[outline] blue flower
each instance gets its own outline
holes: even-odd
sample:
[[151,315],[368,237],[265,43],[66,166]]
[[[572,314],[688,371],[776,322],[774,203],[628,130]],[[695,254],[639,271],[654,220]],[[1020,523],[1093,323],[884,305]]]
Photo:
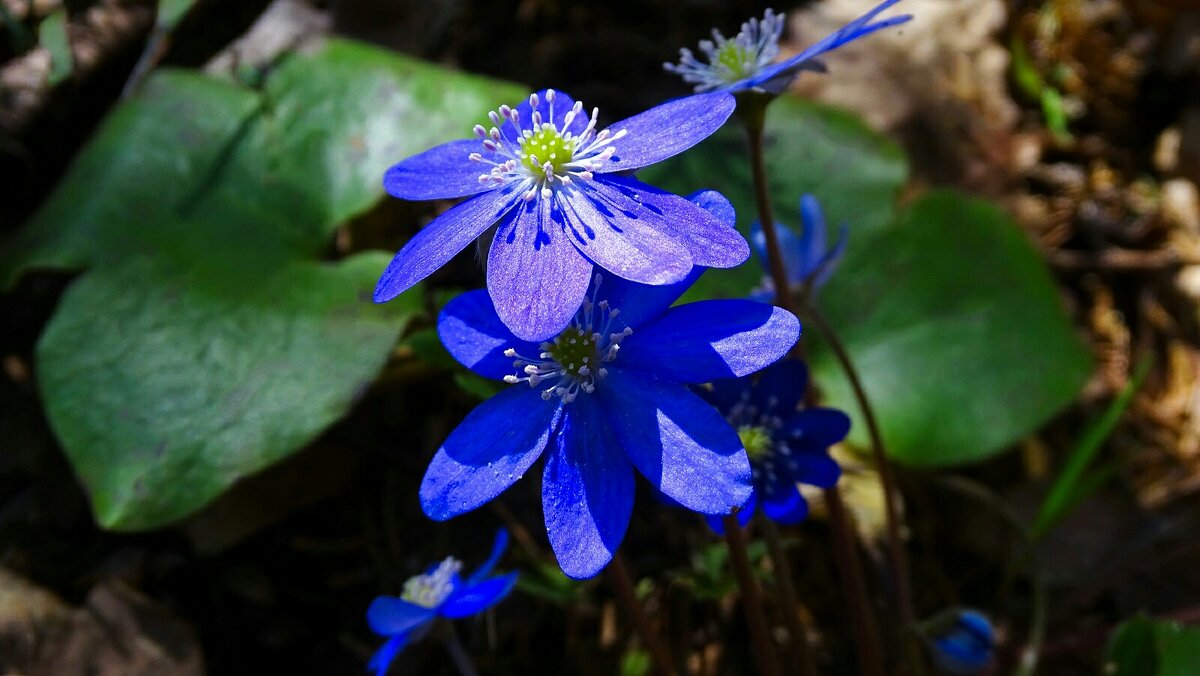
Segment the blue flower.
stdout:
[[754,90],[777,94],[783,91],[800,71],[824,71],[825,67],[816,57],[869,34],[911,20],[911,15],[901,15],[871,23],[876,16],[900,0],[886,0],[872,10],[821,40],[799,54],[780,63],[772,63],[780,50],[778,44],[783,28],[784,17],[768,9],[761,21],[753,18],[743,24],[735,38],[728,39],[714,28],[713,41],[705,40],[698,43],[708,62],[699,61],[690,49],[680,49],[679,64],[664,63],[665,69],[682,77],[686,82],[693,83],[697,92]]
[[[749,456],[753,473],[754,495],[737,517],[742,526],[748,523],[757,507],[761,507],[767,517],[781,524],[797,523],[807,517],[808,505],[796,486],[801,483],[827,488],[835,485],[842,471],[828,453],[828,448],[844,439],[850,428],[850,420],[843,412],[829,408],[798,409],[807,385],[807,368],[799,361],[783,360],[764,370],[758,379],[719,380],[695,390],[717,409],[736,430]],[[724,531],[721,519],[708,517],[709,525],[720,534]]]
[[[635,468],[658,489],[694,512],[721,515],[742,506],[751,494],[751,466],[737,434],[709,404],[688,389],[688,384],[747,375],[781,358],[799,336],[799,320],[780,308],[747,300],[710,300],[670,307],[699,274],[698,270],[674,285],[648,286],[597,273],[587,298],[570,323],[555,339],[539,344],[520,340],[502,323],[485,291],[466,292],[448,303],[438,320],[438,333],[450,354],[477,374],[515,384],[480,405],[450,434],[431,462],[419,491],[423,509],[430,518],[443,521],[488,503],[523,476],[548,447],[542,483],[544,520],[551,545],[565,574],[578,579],[594,576],[609,562],[623,538],[633,508]],[[732,212],[723,198],[710,192],[696,199],[718,211]]]
[[458,619],[479,613],[495,605],[510,593],[517,579],[517,573],[487,577],[507,547],[508,532],[502,528],[497,534],[492,551],[487,561],[465,580],[459,574],[463,564],[452,557],[432,566],[423,574],[415,576],[406,581],[400,597],[378,596],[367,609],[367,619],[372,631],[389,639],[374,655],[368,665],[379,676],[383,676],[396,656],[410,641],[423,635],[437,618]]
[[949,613],[935,623],[942,625],[931,632],[929,642],[935,663],[945,672],[959,676],[970,676],[981,673],[992,664],[994,656],[995,634],[991,624],[987,617],[977,611],[969,609],[962,609]]
[[[784,266],[792,292],[796,292],[807,283],[812,289],[818,289],[824,285],[832,274],[845,249],[849,228],[844,224],[840,227],[838,239],[832,248],[826,249],[826,224],[820,204],[816,197],[806,193],[800,199],[800,210],[802,221],[802,231],[799,237],[783,224],[777,224],[776,230]],[[760,224],[756,221],[751,226],[750,241],[765,271],[769,269],[766,239]],[[774,283],[768,274],[764,279],[762,292],[752,294],[751,298],[769,301],[774,295]]]
[[390,300],[433,272],[491,227],[497,225],[486,263],[488,291],[504,324],[524,340],[541,340],[557,334],[568,324],[585,297],[595,265],[618,277],[656,286],[680,281],[696,266],[733,267],[749,258],[749,246],[734,227],[679,197],[656,189],[622,173],[644,167],[686,150],[719,129],[736,107],[730,94],[716,93],[671,101],[598,131],[596,108],[588,118],[582,105],[561,92],[544,90],[514,109],[506,105],[489,114],[493,127],[475,126],[476,139],[459,140],[438,146],[393,165],[385,174],[384,186],[391,195],[412,201],[472,196],[435,219],[398,252],[380,278],[374,296],[376,303]]

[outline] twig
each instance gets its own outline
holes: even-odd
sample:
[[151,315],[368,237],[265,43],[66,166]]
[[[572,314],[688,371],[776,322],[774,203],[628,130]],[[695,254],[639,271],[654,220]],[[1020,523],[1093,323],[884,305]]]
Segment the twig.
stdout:
[[736,516],[724,517],[725,538],[729,552],[730,559],[742,596],[742,604],[749,631],[754,644],[754,651],[760,676],[780,676],[781,673],[771,644],[761,594],[750,563],[745,536]]
[[606,572],[617,599],[633,622],[641,640],[650,654],[655,672],[660,676],[673,676],[672,658],[665,645],[654,631],[636,596],[628,569],[622,555],[618,552],[607,567]]
[[765,533],[769,553],[775,569],[776,579],[784,608],[784,614],[788,625],[790,636],[789,648],[792,654],[792,659],[801,676],[816,676],[816,670],[812,655],[808,645],[807,633],[800,615],[798,597],[795,591],[790,563],[783,546],[778,526],[768,518],[761,518],[760,523]]

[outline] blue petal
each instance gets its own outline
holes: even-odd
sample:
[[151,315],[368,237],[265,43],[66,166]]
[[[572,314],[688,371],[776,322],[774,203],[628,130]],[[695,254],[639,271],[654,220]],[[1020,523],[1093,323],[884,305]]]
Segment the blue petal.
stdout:
[[567,576],[577,579],[593,578],[611,560],[622,540],[629,522],[634,501],[634,477],[633,470],[598,402],[590,395],[582,395],[567,407],[561,428],[545,466],[542,488],[544,517],[548,536],[560,566]]
[[701,190],[686,196],[687,200],[707,211],[720,221],[731,227],[736,227],[736,212],[731,202],[722,194],[714,190]]
[[[744,528],[752,519],[758,506],[758,491],[756,490],[752,493],[748,502],[738,511],[736,516],[739,525]],[[725,530],[724,523],[725,515],[704,515],[705,522],[714,533],[720,536],[725,536]]]
[[504,215],[520,198],[510,189],[500,189],[478,195],[446,211],[419,232],[398,252],[382,274],[374,293],[375,302],[382,303],[392,299],[441,267]]
[[799,248],[803,263],[801,278],[805,278],[816,271],[817,264],[825,254],[826,246],[826,225],[824,216],[819,202],[814,195],[805,193],[800,200],[800,212],[803,226],[800,238]]
[[466,585],[473,585],[489,575],[507,548],[509,539],[508,531],[501,527],[497,532],[489,558],[466,580]]
[[561,398],[542,399],[539,390],[518,384],[503,391],[475,408],[449,436],[430,463],[420,488],[420,499],[426,515],[435,520],[442,521],[471,510],[493,499],[520,478],[546,447],[552,430],[557,426],[562,406]]
[[841,474],[840,466],[829,456],[825,452],[793,451],[792,455],[787,458],[787,465],[793,481],[823,488],[831,488],[836,484]]
[[478,289],[461,294],[450,301],[439,314],[437,328],[438,334],[447,351],[458,361],[473,371],[485,377],[502,380],[505,375],[516,374],[517,370],[513,365],[513,358],[504,356],[504,351],[510,347],[526,357],[535,357],[541,352],[538,343],[518,340],[500,319],[486,290]]
[[829,35],[795,56],[785,61],[766,68],[754,77],[740,83],[734,88],[739,89],[752,88],[768,84],[772,80],[782,77],[786,78],[805,68],[805,62],[821,54],[882,29],[906,22],[911,19],[911,15],[901,15],[883,20],[873,24],[868,23],[879,14],[901,0],[886,0],[870,11]]
[[952,674],[963,676],[982,673],[992,661],[994,646],[994,632],[989,621],[982,614],[972,610],[963,610],[948,632],[933,641],[933,652],[935,660],[941,668]]
[[383,645],[372,657],[368,664],[368,669],[374,670],[376,676],[385,676],[388,670],[395,658],[409,642],[410,636],[407,632],[394,636]]
[[391,636],[399,633],[411,631],[421,624],[432,619],[436,614],[433,609],[411,603],[400,598],[389,596],[379,596],[373,600],[367,611],[367,620],[369,625],[374,632],[382,636]]
[[751,493],[751,476],[748,458],[736,433],[715,409],[681,385],[661,380],[651,375],[628,371],[622,368],[610,368],[606,377],[597,384],[596,394],[600,395],[608,417],[627,455],[640,472],[661,491],[688,509],[705,514],[727,514],[746,503]]
[[696,280],[706,269],[695,265],[685,278],[673,284],[661,285],[649,285],[636,283],[613,275],[601,275],[601,281],[596,300],[607,300],[611,307],[619,310],[619,321],[625,326],[635,329],[661,316]]
[[804,520],[808,513],[808,505],[794,485],[774,492],[772,496],[764,499],[762,505],[765,515],[772,520],[782,525],[791,525]]
[[754,392],[754,387],[750,378],[743,377],[714,380],[709,383],[693,386],[692,390],[720,411],[724,415],[728,415],[733,407],[744,399],[748,401]]
[[[807,273],[807,266],[804,252],[802,248],[802,238],[798,238],[789,227],[777,222],[776,230],[781,255],[789,284],[794,285],[800,283]],[[758,221],[751,224],[750,241],[766,275],[770,275],[770,266],[766,243],[766,237]],[[773,297],[774,293],[769,294]]]
[[826,283],[837,267],[838,262],[845,252],[849,230],[846,224],[842,224],[839,228],[838,239],[833,248],[826,252],[815,264],[814,268],[815,276],[812,282],[814,288],[820,288]]
[[447,618],[454,619],[466,617],[484,611],[505,598],[512,590],[517,580],[518,574],[514,572],[506,575],[489,578],[471,585],[465,585],[457,588],[440,608],[438,613]]
[[440,145],[404,160],[390,167],[384,175],[383,184],[388,193],[401,199],[414,200],[449,199],[471,195],[493,189],[495,185],[479,181],[479,176],[487,173],[491,166],[469,160],[470,155],[477,152],[484,156],[495,155],[499,159],[499,155],[486,150],[479,139],[463,139]]
[[779,414],[792,413],[803,398],[807,387],[808,371],[804,363],[795,359],[784,358],[762,371],[757,382],[754,386],[753,397],[759,408],[772,410]]
[[622,171],[644,167],[683,152],[709,136],[722,126],[736,108],[736,99],[726,92],[714,92],[675,99],[611,125],[608,130],[613,136],[622,130],[628,134],[614,142],[615,154],[600,171],[605,172]]
[[652,285],[670,284],[681,280],[692,268],[692,259],[683,243],[651,225],[658,217],[644,208],[629,210],[622,209],[627,200],[616,194],[620,202],[611,201],[614,191],[600,180],[555,192],[555,196],[566,215],[566,223],[572,244],[595,264],[625,279]]
[[807,447],[824,449],[845,439],[850,430],[851,422],[849,417],[842,411],[830,408],[813,408],[799,411],[787,418],[781,431],[787,438],[798,441]]
[[779,359],[791,349],[800,334],[799,323],[795,316],[781,308],[739,299],[701,301],[673,307],[657,320],[636,330],[622,344],[617,363],[621,368],[644,370],[678,382],[701,383],[718,379],[744,376],[761,369]]
[[538,197],[520,206],[516,217],[498,227],[488,258],[487,286],[498,316],[517,338],[530,341],[539,341],[556,335],[568,324],[581,305],[591,280],[592,266],[571,243],[563,227],[565,215],[549,200]]
[[742,264],[749,256],[749,246],[731,222],[722,219],[728,213],[722,209],[715,214],[681,197],[661,190],[630,177],[606,174],[596,176],[593,186],[607,185],[616,190],[607,194],[608,198],[616,203],[621,198],[627,203],[626,210],[644,210],[643,217],[654,227],[684,244],[696,266],[727,268]]

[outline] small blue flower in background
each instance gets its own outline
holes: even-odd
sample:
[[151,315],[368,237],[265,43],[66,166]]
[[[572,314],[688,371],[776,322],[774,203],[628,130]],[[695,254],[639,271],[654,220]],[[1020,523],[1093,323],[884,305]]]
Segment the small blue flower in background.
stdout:
[[[727,514],[745,504],[751,493],[751,466],[737,434],[714,409],[686,385],[747,375],[781,358],[799,336],[799,320],[780,308],[747,300],[710,300],[670,307],[702,271],[698,270],[674,285],[647,286],[597,272],[586,301],[559,336],[540,344],[521,340],[504,325],[484,290],[463,293],[445,306],[438,320],[438,335],[452,356],[477,374],[515,384],[475,408],[449,436],[430,463],[419,492],[425,514],[440,522],[488,503],[523,476],[548,447],[542,485],[544,519],[549,539],[563,572],[576,579],[594,576],[610,561],[625,535],[633,507],[635,469],[665,494],[691,510],[706,514]],[[733,222],[732,209],[724,198],[710,191],[691,198],[725,222]]]
[[[820,204],[816,197],[810,194],[801,196],[800,205],[802,232],[798,238],[787,226],[777,224],[776,230],[785,269],[793,294],[807,284],[814,290],[823,286],[831,276],[844,252],[847,240],[848,228],[844,223],[839,229],[838,241],[830,248],[826,249],[826,224]],[[764,270],[769,270],[766,239],[759,222],[754,222],[751,227],[750,242]],[[773,281],[769,274],[764,277],[763,290],[750,295],[752,299],[770,301],[775,291]]]
[[583,105],[561,92],[543,90],[515,108],[505,105],[490,114],[493,127],[475,126],[477,138],[449,142],[404,160],[387,170],[383,183],[390,195],[411,201],[471,197],[434,219],[398,252],[379,280],[374,296],[376,303],[390,300],[433,272],[491,227],[498,225],[487,259],[487,288],[503,323],[524,340],[542,340],[560,332],[571,320],[586,295],[594,265],[618,277],[655,286],[680,281],[696,266],[730,268],[749,258],[749,247],[734,227],[684,199],[620,174],[664,160],[689,148],[719,129],[736,105],[730,94],[716,93],[671,101],[597,131],[597,110],[585,115]]
[[[807,388],[807,368],[800,362],[786,358],[763,370],[757,379],[716,380],[709,386],[694,389],[714,406],[737,431],[750,459],[755,493],[738,516],[739,524],[746,525],[760,506],[767,518],[785,525],[799,522],[807,516],[808,506],[797,487],[798,482],[825,488],[835,485],[841,474],[840,466],[829,456],[828,449],[845,438],[850,428],[850,420],[842,411],[829,408],[797,409]],[[721,518],[707,517],[708,524],[718,533],[724,532]]]
[[458,619],[479,613],[495,605],[510,593],[517,579],[517,573],[488,577],[507,547],[508,533],[502,528],[497,534],[492,551],[487,561],[468,578],[459,577],[463,563],[452,557],[432,566],[423,574],[415,576],[406,581],[400,597],[378,596],[367,609],[367,619],[372,631],[389,639],[375,654],[367,666],[379,676],[383,676],[397,655],[411,640],[420,638],[437,618]]
[[991,623],[982,613],[970,609],[954,610],[935,620],[928,639],[934,661],[944,672],[958,676],[972,676],[983,673],[994,663],[995,633]]
[[779,63],[772,63],[779,52],[778,42],[783,30],[784,16],[767,9],[762,20],[752,19],[743,24],[735,38],[727,39],[719,31],[713,30],[714,41],[702,40],[698,46],[707,58],[707,63],[698,60],[690,49],[680,49],[679,64],[664,63],[665,70],[679,75],[687,82],[694,84],[696,92],[754,90],[777,94],[783,91],[800,71],[825,71],[824,65],[815,57],[879,30],[911,20],[911,15],[901,15],[870,23],[876,16],[901,0],[886,0],[867,13],[793,57]]

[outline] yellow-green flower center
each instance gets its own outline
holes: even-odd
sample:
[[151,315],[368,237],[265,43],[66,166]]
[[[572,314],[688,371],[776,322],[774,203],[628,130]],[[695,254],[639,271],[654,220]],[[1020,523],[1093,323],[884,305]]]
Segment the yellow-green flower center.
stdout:
[[737,41],[731,40],[722,45],[716,53],[716,62],[724,67],[728,68],[735,80],[747,74],[745,71],[747,63],[750,61],[750,56],[746,49]]
[[740,439],[747,453],[748,457],[752,460],[758,460],[769,452],[772,446],[772,440],[770,434],[763,426],[742,425],[737,431]]
[[[593,334],[585,332],[576,326],[569,326],[556,337],[546,350],[555,361],[572,377],[586,376],[588,372],[596,366],[597,356],[597,346]],[[584,366],[588,369],[580,373]]]
[[571,143],[563,137],[561,133],[552,126],[548,125],[520,141],[523,166],[536,173],[543,171],[543,165],[549,161],[555,174],[561,173],[562,167],[571,161],[573,156],[573,148]]

